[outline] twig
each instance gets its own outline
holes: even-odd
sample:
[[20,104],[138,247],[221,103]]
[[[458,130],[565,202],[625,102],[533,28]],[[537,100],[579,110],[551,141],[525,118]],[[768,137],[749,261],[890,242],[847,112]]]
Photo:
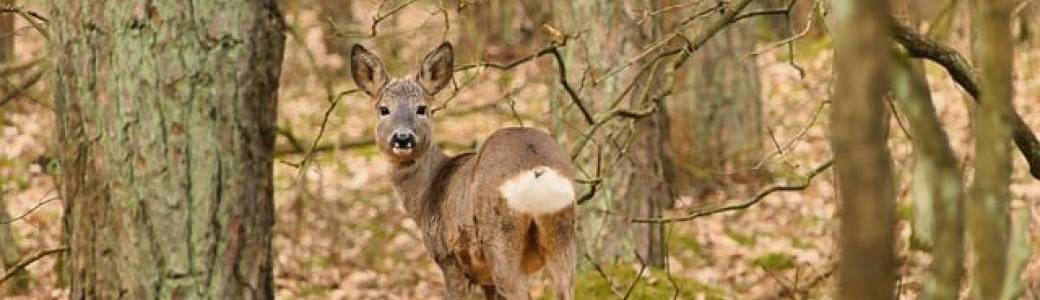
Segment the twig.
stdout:
[[815,177],[833,165],[833,158],[817,167],[804,176],[802,182],[792,185],[774,185],[760,191],[750,200],[737,204],[712,209],[697,211],[691,211],[686,215],[681,217],[665,218],[640,218],[626,217],[629,222],[638,223],[666,223],[686,221],[719,213],[745,209],[758,203],[767,196],[775,192],[782,191],[798,191],[806,189]]
[[[810,121],[804,126],[790,139],[779,149],[775,150],[759,160],[756,164],[746,171],[756,171],[762,168],[769,160],[778,155],[784,155],[784,153],[789,151],[797,145],[807,133],[809,129],[813,127],[818,120],[824,109],[830,102],[829,100],[824,100],[819,103],[810,119]],[[733,172],[718,172],[715,174],[724,175],[733,175],[744,171],[735,171]]]
[[811,11],[808,19],[804,28],[798,33],[787,38],[774,42],[768,44],[762,48],[756,50],[752,52],[749,56],[757,56],[763,53],[784,45],[788,45],[794,41],[805,36],[809,32],[812,27],[813,21],[815,17],[811,15],[816,12],[820,5],[819,2],[815,2],[812,13]]
[[622,298],[622,294],[617,289],[614,283],[608,275],[597,262],[590,257],[586,251],[583,254],[588,262],[592,265],[594,270],[605,280],[610,289],[618,298]]
[[573,87],[569,82],[567,78],[567,73],[566,64],[558,48],[566,46],[568,40],[579,38],[576,36],[564,35],[563,39],[559,42],[554,42],[544,47],[535,53],[505,64],[490,62],[479,62],[460,66],[455,69],[456,72],[470,69],[478,67],[486,67],[501,70],[507,70],[545,55],[552,54],[556,63],[559,74],[559,82],[566,92],[572,101],[579,109],[585,121],[590,125],[595,122],[589,110]]
[[38,69],[29,75],[20,83],[14,84],[9,81],[5,77],[2,81],[11,88],[8,93],[1,98],[0,99],[0,106],[5,104],[26,92],[30,88],[37,83],[38,83],[43,76],[44,70],[42,69]]
[[312,158],[312,156],[324,133],[331,115],[333,111],[344,96],[362,91],[359,89],[352,89],[340,93],[333,99],[325,113],[317,135],[312,143],[311,147],[307,151],[300,163],[299,162],[300,169],[297,177],[302,178]]
[[622,299],[626,300],[629,298],[635,287],[641,280],[644,273],[648,266],[643,257],[639,253],[638,251],[634,251],[636,257],[640,263],[641,267],[635,278],[628,288]]
[[910,141],[915,140],[904,123],[898,111],[891,95],[887,95],[885,98],[889,106],[890,111],[892,112],[893,116],[901,130],[907,137]]
[[32,263],[52,254],[61,253],[67,251],[68,248],[63,246],[58,248],[47,250],[40,251],[29,257],[21,259],[19,262],[10,268],[8,268],[7,272],[0,279],[0,284],[2,284],[10,278],[12,278],[15,273],[23,269]]
[[46,204],[52,201],[61,198],[56,194],[52,194],[52,195],[39,202],[34,206],[20,215],[9,220],[4,220],[0,221],[0,225],[5,225],[13,223],[21,220],[41,207]]
[[[370,26],[370,31],[366,34],[361,32],[345,33],[340,32],[335,24],[331,24],[331,29],[333,29],[334,35],[349,38],[371,38],[377,36],[377,28],[379,24],[409,6],[419,1],[417,0],[409,0],[389,10],[385,13],[381,14],[379,12],[385,2],[381,2],[376,12],[376,15],[372,17],[372,22]],[[350,5],[348,3],[344,5]]]
[[42,55],[35,58],[22,62],[13,62],[6,64],[0,66],[0,77],[5,77],[12,74],[21,72],[29,69],[35,66],[43,61],[43,58],[48,55]]
[[42,15],[34,11],[26,9],[23,7],[11,4],[0,4],[0,13],[9,13],[24,14],[30,16],[39,20],[45,23],[49,23],[48,19]]
[[17,14],[23,18],[35,29],[48,40],[50,37],[48,31],[35,20],[38,20],[44,23],[49,23],[49,20],[40,14],[30,10],[25,9],[22,7],[11,4],[0,4],[0,13],[12,13]]

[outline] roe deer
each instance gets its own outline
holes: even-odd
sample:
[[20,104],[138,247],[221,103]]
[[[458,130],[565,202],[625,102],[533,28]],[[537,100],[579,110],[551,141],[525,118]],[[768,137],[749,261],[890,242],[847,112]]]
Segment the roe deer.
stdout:
[[390,79],[378,57],[359,45],[353,47],[351,55],[351,74],[357,86],[375,99],[374,109],[379,121],[375,133],[376,144],[392,163],[392,185],[408,213],[423,231],[425,247],[442,271],[446,284],[445,299],[463,299],[472,284],[480,285],[487,299],[529,299],[528,276],[544,267],[551,279],[557,299],[572,299],[576,256],[576,222],[574,180],[575,169],[564,149],[547,134],[531,128],[506,128],[495,131],[476,152],[450,156],[439,151],[432,139],[433,131],[428,108],[435,94],[453,80],[453,50],[450,43],[444,43],[426,55],[416,75]]

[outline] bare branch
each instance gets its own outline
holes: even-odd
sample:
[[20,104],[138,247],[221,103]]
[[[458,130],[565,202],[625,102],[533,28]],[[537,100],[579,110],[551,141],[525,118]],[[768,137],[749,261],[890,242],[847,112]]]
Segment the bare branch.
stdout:
[[572,101],[579,109],[585,121],[590,125],[595,123],[591,113],[567,78],[566,64],[558,48],[566,46],[568,40],[579,38],[576,36],[564,35],[560,43],[554,42],[535,53],[505,64],[490,62],[479,62],[460,66],[455,69],[456,72],[470,69],[478,67],[486,67],[501,70],[507,70],[545,55],[552,54],[556,63],[559,74],[559,82],[566,92]]
[[635,287],[640,281],[642,279],[643,275],[646,270],[648,266],[643,257],[639,253],[638,251],[634,251],[634,253],[641,265],[640,269],[633,281],[629,286],[626,291],[622,299],[625,300],[629,299]]
[[23,269],[32,263],[37,261],[49,255],[60,253],[67,251],[68,247],[60,247],[53,249],[40,251],[28,257],[22,259],[16,264],[10,268],[8,268],[7,272],[0,279],[0,284],[2,284],[10,278],[12,278],[14,274]]
[[52,191],[51,195],[46,197],[31,208],[23,213],[9,220],[0,220],[0,225],[5,225],[13,223],[21,220],[41,207],[46,204],[55,200],[60,199],[60,197]]
[[615,284],[598,263],[589,256],[587,252],[584,253],[584,255],[587,261],[592,265],[594,269],[606,282],[612,292],[619,298],[623,297],[621,293],[617,289]]
[[43,69],[39,69],[28,75],[21,83],[14,84],[3,78],[3,83],[10,87],[9,92],[0,99],[0,106],[5,104],[26,92],[30,88],[34,85],[39,82],[43,75],[44,71]]
[[629,222],[638,223],[666,223],[686,221],[719,213],[745,209],[758,203],[767,196],[775,192],[782,191],[798,191],[806,189],[817,175],[830,168],[833,164],[833,158],[815,168],[803,177],[802,182],[792,185],[774,185],[760,191],[750,200],[737,204],[710,209],[697,211],[690,211],[686,216],[670,218],[637,218],[627,217]]

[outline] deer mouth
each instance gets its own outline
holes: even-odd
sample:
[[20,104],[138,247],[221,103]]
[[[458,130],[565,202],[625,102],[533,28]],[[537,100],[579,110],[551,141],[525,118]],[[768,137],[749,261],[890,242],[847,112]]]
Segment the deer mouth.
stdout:
[[391,143],[391,152],[396,156],[407,156],[412,154],[417,143],[413,140],[409,140],[407,141],[395,141]]
[[391,149],[392,153],[397,156],[406,156],[412,154],[413,150],[413,148],[401,148],[395,147]]

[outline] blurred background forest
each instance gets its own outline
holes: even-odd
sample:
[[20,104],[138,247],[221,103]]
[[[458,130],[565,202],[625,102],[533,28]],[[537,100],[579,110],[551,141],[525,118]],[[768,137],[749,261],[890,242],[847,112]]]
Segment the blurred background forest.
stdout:
[[[275,191],[274,266],[275,296],[287,299],[432,299],[440,297],[441,273],[422,247],[421,234],[391,192],[387,164],[372,142],[375,120],[371,99],[361,93],[344,93],[355,88],[348,75],[350,45],[360,43],[379,53],[393,76],[413,71],[424,54],[444,40],[455,43],[455,85],[439,95],[434,116],[437,142],[451,153],[472,149],[497,127],[526,126],[547,130],[570,151],[581,170],[579,275],[576,290],[579,299],[803,299],[832,298],[837,287],[838,202],[828,127],[834,83],[833,18],[828,0],[753,0],[736,21],[719,23],[734,1],[659,1],[301,0],[280,2],[287,28],[278,99],[274,175]],[[63,200],[58,198],[55,123],[49,39],[34,28],[45,22],[13,13],[0,14],[0,221],[18,219],[0,224],[0,266],[9,267],[25,255],[62,247]],[[914,201],[915,146],[904,113],[890,98],[885,131],[894,166],[898,222],[896,226],[897,294],[911,300],[921,296],[931,256],[929,242],[912,229],[913,219],[928,215]],[[1040,1],[1017,1],[1011,18],[1014,61],[1014,108],[1030,128],[1040,129]],[[967,183],[974,172],[973,98],[938,63],[923,64],[935,108]],[[895,1],[896,16],[913,28],[971,58],[971,6],[967,0]],[[53,256],[33,263],[0,288],[4,299],[63,299],[69,292],[59,277],[60,260]],[[1015,149],[1010,188],[1011,210],[1030,217],[1026,232],[1035,254],[1040,246],[1040,182],[1030,176],[1028,164]],[[1040,260],[1031,258],[1023,271],[1024,298],[1040,298]],[[685,43],[696,45],[677,69],[662,54]],[[26,10],[48,16],[50,7],[42,1],[17,1]],[[663,218],[684,218],[667,222],[638,223]]]

